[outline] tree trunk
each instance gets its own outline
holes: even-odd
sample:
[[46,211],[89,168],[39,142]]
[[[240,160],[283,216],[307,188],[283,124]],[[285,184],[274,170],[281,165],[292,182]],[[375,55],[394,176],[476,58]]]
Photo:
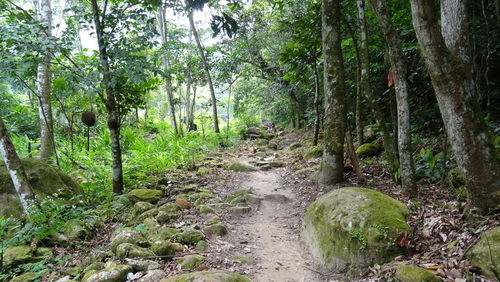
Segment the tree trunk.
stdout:
[[366,29],[365,4],[364,0],[357,0],[358,9],[361,34],[361,57],[362,61],[361,80],[361,88],[372,110],[380,131],[382,135],[386,156],[389,166],[390,173],[392,174],[396,172],[399,166],[396,151],[394,147],[394,136],[391,135],[386,125],[386,121],[382,112],[376,102],[375,96],[370,85],[370,69],[369,50]]
[[385,0],[370,0],[374,11],[379,22],[383,30],[386,42],[388,47],[390,63],[395,87],[397,108],[398,139],[398,143],[400,166],[401,178],[403,191],[408,194],[415,194],[417,190],[415,179],[415,172],[411,148],[410,113],[408,98],[408,83],[406,77],[406,73],[405,62],[400,43],[399,35],[392,23],[391,16]]
[[186,85],[186,89],[185,108],[185,123],[187,130],[187,131],[191,131],[191,84],[191,70],[188,70],[188,73]]
[[325,113],[324,130],[325,136],[323,156],[318,174],[318,181],[327,184],[333,184],[342,180],[343,176],[343,171],[344,153],[343,149],[346,125],[346,100],[345,77],[341,41],[340,21],[341,9],[340,0],[323,0],[322,11],[322,40],[324,63],[324,82],[325,104]]
[[122,158],[120,140],[120,120],[118,112],[116,99],[114,94],[115,90],[111,83],[112,79],[108,55],[107,54],[107,46],[104,39],[104,30],[102,29],[99,8],[96,0],[91,0],[92,7],[95,27],[98,43],[100,60],[103,73],[102,82],[106,90],[106,95],[104,102],[108,112],[108,117],[107,124],[110,131],[110,135],[112,150],[112,155],[113,161],[112,165],[113,173],[113,192],[120,195],[123,191],[123,179]]
[[316,117],[315,116],[314,135],[313,144],[315,147],[318,143],[320,127],[320,117],[321,119],[320,103],[319,99],[320,93],[320,81],[319,74],[316,60],[313,64],[313,68],[315,80],[315,89],[314,106]]
[[411,0],[413,23],[419,44],[424,56],[450,143],[458,165],[465,175],[469,201],[471,208],[475,208],[484,213],[497,207],[500,200],[500,164],[493,147],[492,134],[479,110],[480,109],[475,91],[470,59],[467,48],[468,44],[468,33],[465,14],[465,0],[441,0],[441,13],[440,26],[434,0]]
[[[37,84],[39,99],[40,140],[40,160],[47,162],[53,157],[55,153],[53,139],[53,122],[51,102],[51,78],[50,53],[47,51],[43,56],[42,62],[38,65],[37,76]],[[44,29],[40,31],[41,38],[46,38],[51,36],[52,21],[51,0],[34,0],[34,5],[37,12],[37,17]]]
[[[165,86],[167,94],[168,111],[169,113],[170,121],[172,128],[177,135],[178,133],[178,128],[175,113],[175,109],[173,101],[173,91],[171,73],[170,60],[168,52],[162,57],[162,58],[166,74],[165,77]],[[166,10],[163,6],[158,9],[158,26],[159,28],[161,41],[163,46],[167,45],[168,39],[168,31],[167,22],[165,16]]]
[[29,182],[28,182],[26,174],[19,158],[17,154],[14,146],[10,139],[9,134],[3,122],[3,120],[0,116],[0,154],[3,158],[7,169],[8,170],[16,191],[20,200],[22,206],[25,212],[27,212],[29,205],[28,201],[34,199],[34,196]]
[[193,17],[193,13],[192,11],[188,13],[188,16],[191,30],[195,39],[197,46],[203,65],[211,96],[212,106],[213,115],[214,129],[216,133],[220,133],[219,127],[217,110],[217,106],[214,88],[212,81],[210,72],[207,59],[205,55],[205,50],[201,44],[199,36],[194,23]]
[[346,129],[346,136],[347,148],[349,156],[350,159],[354,170],[361,184],[365,184],[366,183],[366,179],[362,172],[361,168],[360,167],[357,155],[356,155],[351,132],[349,128],[347,131]]

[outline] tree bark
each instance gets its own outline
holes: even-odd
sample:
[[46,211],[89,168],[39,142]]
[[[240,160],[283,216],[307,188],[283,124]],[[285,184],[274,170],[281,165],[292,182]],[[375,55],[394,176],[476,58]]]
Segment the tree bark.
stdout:
[[[40,160],[47,162],[55,155],[53,135],[53,122],[51,100],[51,67],[50,52],[48,51],[43,55],[42,62],[38,65],[37,76],[37,84],[39,99],[39,106],[40,138]],[[37,18],[40,22],[44,30],[40,30],[40,37],[45,38],[51,36],[52,20],[51,0],[34,0],[34,5],[37,12]]]
[[362,172],[362,171],[359,164],[358,158],[355,152],[354,144],[353,143],[351,131],[349,129],[347,130],[346,131],[346,136],[347,148],[349,156],[350,159],[354,170],[361,184],[365,184],[366,183],[366,179]]
[[[173,96],[172,77],[170,71],[171,71],[170,62],[170,57],[167,51],[162,58],[166,74],[165,77],[165,86],[167,94],[168,112],[169,112],[170,122],[175,134],[179,134],[175,113],[175,109],[173,101]],[[158,10],[158,26],[159,28],[161,41],[163,46],[167,45],[168,39],[168,31],[167,22],[165,17],[166,9],[161,6]]]
[[344,65],[341,44],[340,20],[341,10],[340,0],[323,0],[322,11],[322,40],[324,63],[324,82],[325,104],[325,115],[324,128],[325,138],[323,156],[318,174],[318,179],[319,183],[332,184],[342,181],[343,175],[344,152],[343,149],[347,118],[346,117],[346,95]]
[[398,143],[400,167],[402,186],[404,192],[408,194],[415,194],[417,190],[415,179],[415,171],[411,147],[410,116],[410,112],[408,98],[408,83],[406,77],[406,73],[405,62],[400,43],[399,35],[392,23],[391,16],[387,5],[387,1],[381,0],[370,0],[371,4],[384,33],[388,48],[396,95],[398,134]]
[[217,110],[217,105],[214,88],[209,68],[207,59],[205,55],[205,51],[200,41],[200,39],[194,23],[193,17],[193,13],[192,11],[188,13],[188,17],[190,25],[191,30],[195,39],[197,46],[203,65],[211,96],[212,105],[212,109],[213,113],[212,113],[214,125],[214,129],[216,133],[220,133]]
[[315,119],[314,132],[313,144],[315,147],[318,143],[320,127],[320,121],[321,117],[320,104],[319,98],[320,94],[320,81],[318,69],[317,64],[316,60],[313,64],[313,68],[315,80],[315,88],[314,107],[316,115]]
[[441,27],[439,21],[435,1],[431,0],[411,0],[413,24],[421,50],[424,56],[450,143],[458,165],[465,175],[469,203],[472,209],[476,209],[483,213],[487,213],[491,209],[495,209],[500,201],[500,162],[493,147],[492,134],[481,113],[475,89],[470,59],[467,48],[468,44],[468,33],[465,14],[465,0],[441,0]]
[[[115,90],[112,84],[112,76],[110,68],[109,58],[107,54],[107,46],[104,37],[104,32],[101,21],[101,18],[98,5],[96,0],[91,0],[95,27],[98,43],[99,51],[99,55],[103,72],[102,75],[102,82],[105,88],[106,95],[104,101],[108,114],[107,124],[109,129],[112,149],[112,155],[113,161],[112,165],[113,173],[113,192],[120,195],[123,191],[123,178],[122,157],[120,141],[120,120],[117,107],[117,102],[115,96]],[[102,15],[103,20],[105,15]]]
[[7,169],[8,170],[16,191],[20,200],[22,206],[25,212],[27,212],[29,207],[29,200],[33,200],[34,196],[29,182],[28,182],[26,174],[19,158],[17,154],[14,146],[10,139],[9,134],[5,126],[2,118],[0,116],[0,154],[3,158]]
[[370,63],[368,42],[366,30],[365,4],[364,0],[357,0],[358,9],[361,34],[361,59],[362,63],[361,76],[361,89],[365,96],[371,108],[379,128],[379,130],[382,135],[386,157],[389,164],[389,169],[391,174],[397,171],[399,165],[397,155],[394,146],[394,136],[391,135],[386,125],[386,121],[382,112],[376,102],[375,96],[371,87],[370,86]]

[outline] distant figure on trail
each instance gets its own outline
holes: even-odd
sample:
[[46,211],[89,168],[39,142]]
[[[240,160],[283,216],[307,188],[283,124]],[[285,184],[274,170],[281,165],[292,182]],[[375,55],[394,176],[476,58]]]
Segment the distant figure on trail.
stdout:
[[263,125],[266,127],[269,132],[274,132],[275,134],[276,130],[276,127],[274,122],[271,122],[266,120],[262,120]]

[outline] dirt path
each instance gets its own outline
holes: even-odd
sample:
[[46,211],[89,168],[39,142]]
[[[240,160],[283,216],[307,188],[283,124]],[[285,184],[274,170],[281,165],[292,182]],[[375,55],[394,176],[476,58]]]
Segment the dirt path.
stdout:
[[248,273],[252,280],[261,282],[276,281],[288,281],[292,282],[307,281],[325,281],[314,272],[310,257],[300,236],[302,212],[300,212],[300,199],[297,198],[292,189],[288,189],[282,185],[282,175],[283,169],[274,169],[269,171],[258,171],[240,174],[238,181],[239,189],[251,189],[252,193],[261,199],[256,211],[246,216],[235,219],[233,223],[234,230],[233,234],[239,237],[238,240],[246,245],[244,249],[248,255],[253,256],[258,262]]

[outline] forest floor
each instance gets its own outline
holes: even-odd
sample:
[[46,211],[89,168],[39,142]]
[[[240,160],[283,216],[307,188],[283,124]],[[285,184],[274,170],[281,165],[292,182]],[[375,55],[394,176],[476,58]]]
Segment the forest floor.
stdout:
[[[203,263],[190,270],[184,270],[174,261],[161,261],[161,269],[169,276],[192,271],[223,270],[241,273],[258,282],[341,281],[393,281],[394,273],[398,264],[405,262],[425,268],[436,274],[445,281],[490,281],[479,275],[469,264],[464,254],[478,239],[481,232],[500,224],[498,217],[487,217],[467,222],[463,215],[464,202],[457,199],[439,183],[420,182],[421,194],[411,199],[401,193],[399,188],[384,171],[384,166],[378,157],[361,161],[362,169],[368,181],[363,185],[352,172],[346,172],[344,182],[331,186],[319,185],[310,178],[320,161],[319,157],[306,160],[301,156],[307,151],[310,137],[301,133],[286,133],[274,139],[278,145],[276,149],[270,149],[253,141],[244,141],[235,148],[225,151],[212,152],[189,171],[174,171],[158,177],[159,181],[168,179],[169,187],[185,187],[190,185],[212,192],[214,199],[221,199],[222,203],[212,205],[226,208],[216,208],[214,213],[204,214],[193,208],[182,210],[180,218],[168,226],[176,228],[193,227],[201,229],[215,217],[227,226],[228,232],[225,236],[206,235],[208,250],[198,251],[192,246],[185,246],[183,253],[176,253],[177,258],[191,253],[205,256]],[[320,196],[334,189],[352,186],[359,186],[375,189],[399,200],[408,206],[411,211],[407,221],[413,230],[398,242],[408,249],[407,254],[397,257],[393,262],[368,268],[362,275],[356,279],[322,272],[316,268],[301,236],[303,215],[310,204]],[[97,258],[108,249],[107,245],[112,239],[113,230],[123,225],[116,221],[108,224],[100,235],[85,243],[80,254],[75,254],[75,259],[65,264],[65,268],[81,264],[83,258]],[[245,210],[233,210],[226,200],[236,192],[246,190],[251,196],[246,203],[251,209]],[[253,169],[245,172],[232,171],[227,169],[229,163],[241,163]],[[159,204],[175,201],[177,195],[168,193]],[[160,183],[150,183],[146,186],[156,187]],[[201,167],[206,169],[207,173],[199,173]]]

